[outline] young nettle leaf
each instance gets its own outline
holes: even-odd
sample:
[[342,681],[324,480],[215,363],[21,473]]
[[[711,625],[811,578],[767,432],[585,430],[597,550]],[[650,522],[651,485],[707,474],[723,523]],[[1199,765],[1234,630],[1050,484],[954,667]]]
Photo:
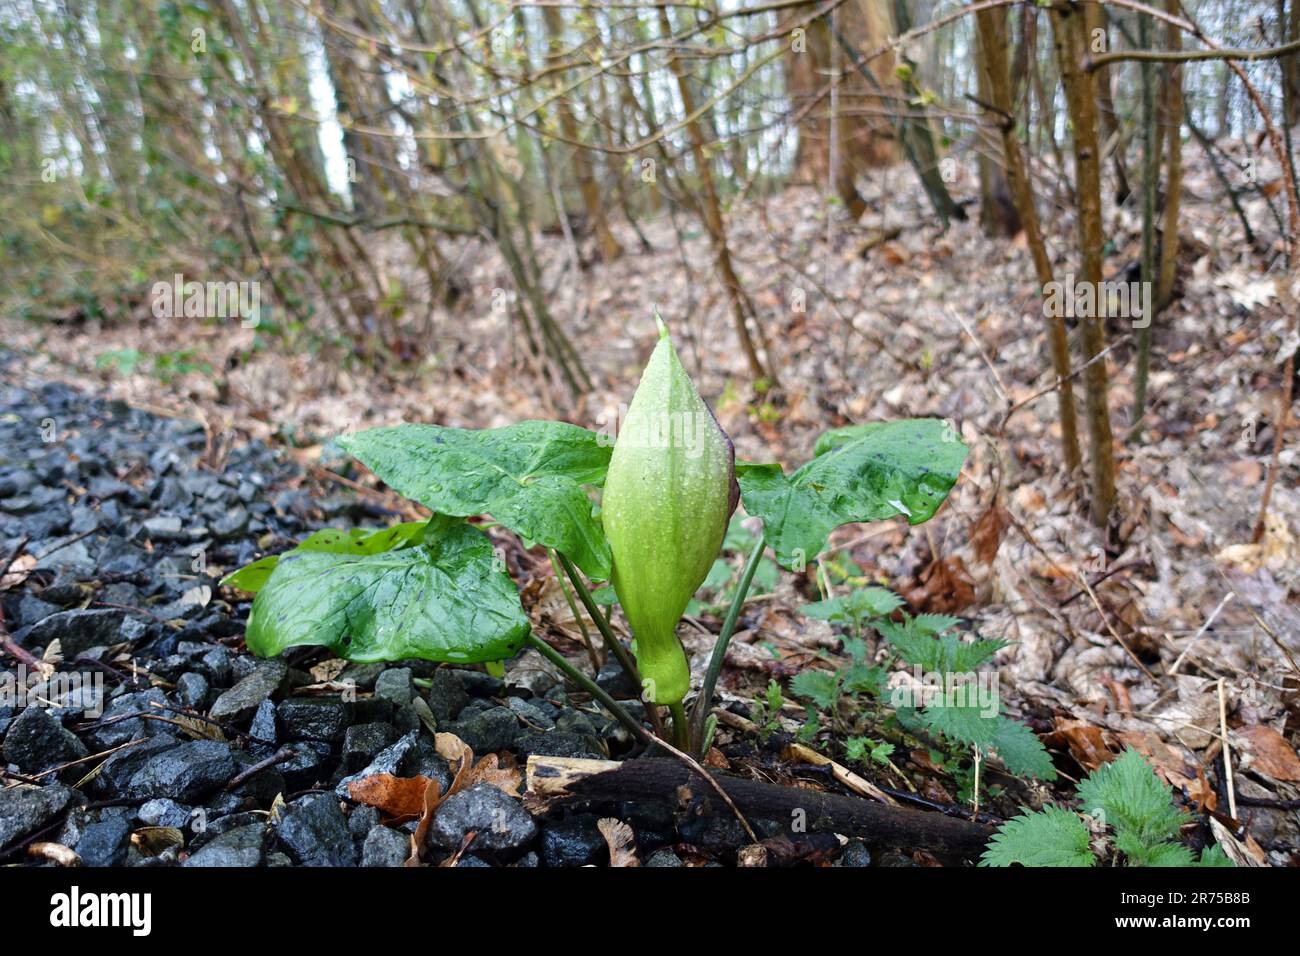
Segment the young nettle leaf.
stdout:
[[568,557],[593,580],[606,580],[610,573],[610,551],[584,485],[599,486],[605,477],[612,449],[594,432],[564,422],[528,421],[497,429],[469,430],[425,424],[409,424],[369,429],[341,437],[338,443],[396,491],[442,514],[465,517],[486,513],[527,540],[551,547]]
[[1087,827],[1077,815],[1061,808],[1050,806],[1039,812],[1022,814],[1006,822],[994,836],[978,864],[983,867],[1006,867],[1018,864],[1029,867],[1092,867],[1096,862],[1090,850],[1090,839]]
[[510,578],[497,566],[491,542],[483,532],[457,519],[439,515],[431,519],[420,545],[370,555],[298,549],[283,555],[255,599],[246,632],[246,644],[258,656],[273,656],[294,645],[325,645],[340,657],[361,663],[411,658],[460,663],[496,661],[512,657],[529,633],[529,623]]
[[816,669],[802,671],[791,680],[790,689],[795,696],[809,700],[822,710],[831,710],[838,700],[840,689],[840,676],[836,673]]
[[312,551],[343,554],[374,554],[404,548],[418,542],[428,522],[420,521],[400,524],[379,530],[356,528],[347,530],[326,529],[313,533],[285,554],[268,555],[226,576],[220,583],[251,593],[257,593],[269,578],[280,560],[287,554],[296,551]]
[[1126,835],[1148,846],[1176,837],[1187,816],[1172,804],[1172,789],[1160,780],[1137,751],[1127,748],[1118,758],[1098,768],[1078,788],[1081,811],[1099,816],[1120,835]]
[[[1189,818],[1172,803],[1172,792],[1135,750],[1127,749],[1120,757],[1092,772],[1078,787],[1079,811],[1114,831],[1113,843],[1127,866],[1160,867],[1209,867],[1234,865],[1217,845],[1205,848],[1198,861],[1188,848],[1174,841],[1181,825]],[[1027,866],[1091,866],[1094,862],[1088,830],[1076,814],[1050,805],[1042,811],[1023,814],[1001,825],[982,858],[980,866],[1009,866],[1017,863]]]
[[930,419],[912,419],[839,429],[818,441],[819,454],[788,477],[777,464],[741,464],[736,469],[746,511],[763,518],[766,537],[782,565],[793,570],[808,564],[822,550],[831,531],[849,522],[882,520],[903,514],[912,525],[930,519],[955,483],[968,450],[943,421]]
[[644,371],[619,432],[610,462],[602,499],[602,519],[613,557],[612,581],[635,638],[637,663],[653,702],[677,705],[689,690],[690,674],[675,628],[690,599],[704,581],[717,556],[738,497],[734,479],[734,449],[681,364],[661,320],[660,339]]

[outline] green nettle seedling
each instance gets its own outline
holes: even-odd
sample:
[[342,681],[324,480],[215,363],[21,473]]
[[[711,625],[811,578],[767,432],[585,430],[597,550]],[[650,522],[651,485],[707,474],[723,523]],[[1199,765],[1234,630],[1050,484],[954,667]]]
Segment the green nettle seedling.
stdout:
[[[1127,749],[1119,757],[1093,771],[1078,788],[1079,814],[1056,806],[1019,815],[1001,826],[983,855],[980,866],[1085,867],[1094,866],[1101,854],[1130,866],[1183,867],[1225,867],[1234,865],[1217,844],[1203,849],[1199,858],[1177,840],[1181,826],[1190,818],[1172,803],[1172,792],[1135,750]],[[1104,837],[1095,844],[1081,812]]]
[[[640,736],[646,730],[591,680],[534,634],[511,581],[485,533],[464,519],[485,514],[520,536],[526,546],[545,546],[565,575],[611,653],[644,688],[647,703],[668,707],[676,745],[702,753],[711,735],[710,705],[729,641],[769,544],[779,566],[802,571],[838,525],[904,516],[914,525],[932,517],[956,481],[968,450],[942,421],[923,419],[857,425],[828,431],[817,440],[813,459],[789,475],[779,465],[734,463],[732,445],[692,383],[660,321],[660,336],[613,447],[595,432],[562,422],[528,421],[498,429],[470,430],[420,424],[369,429],[339,438],[339,445],[395,490],[432,510],[432,519],[385,529],[317,532],[284,554],[264,558],[228,576],[226,583],[256,594],[245,637],[252,652],[269,657],[297,645],[323,645],[347,660],[371,662],[414,658],[466,664],[504,661],[529,644],[553,662]],[[675,630],[689,601],[714,568],[738,498],[763,527],[739,576],[691,716],[685,712],[691,671]],[[598,605],[610,603],[609,587],[593,592],[588,582],[610,582],[631,629],[635,661]],[[661,726],[657,705],[648,707],[651,723]],[[594,496],[604,486],[599,512]]]
[[[937,614],[910,615],[901,610],[904,600],[885,588],[869,586],[799,608],[803,615],[841,626],[847,633],[843,644],[850,663],[835,670],[807,669],[794,677],[789,688],[795,696],[809,702],[809,717],[801,733],[810,739],[822,730],[818,714],[826,715],[839,736],[845,736],[845,753],[851,762],[861,762],[864,755],[879,764],[888,754],[857,735],[874,726],[903,738],[906,734],[959,751],[975,749],[998,755],[1009,772],[1045,780],[1056,778],[1049,754],[1029,727],[1002,713],[995,675],[981,681],[977,671],[1008,643],[997,639],[964,640],[954,633],[959,619]],[[881,664],[868,663],[869,649],[863,634],[869,629],[885,640],[889,654]],[[905,672],[896,669],[901,665],[911,671],[910,683]]]

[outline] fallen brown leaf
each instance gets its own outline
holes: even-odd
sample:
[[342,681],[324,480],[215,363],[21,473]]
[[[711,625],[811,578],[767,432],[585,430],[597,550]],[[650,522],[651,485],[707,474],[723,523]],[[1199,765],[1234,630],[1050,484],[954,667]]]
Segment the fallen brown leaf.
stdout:
[[995,502],[986,509],[972,527],[971,536],[972,549],[977,560],[987,565],[992,563],[1001,545],[1005,532],[1011,521],[1010,513]]
[[385,773],[371,775],[349,783],[349,795],[354,801],[376,808],[393,822],[404,822],[421,817],[423,811],[430,778],[422,776],[404,778]]
[[1249,761],[1246,767],[1274,780],[1293,782],[1300,781],[1300,761],[1295,750],[1279,732],[1266,725],[1257,725],[1236,730],[1233,735],[1246,741]]
[[635,835],[630,825],[614,818],[602,818],[597,822],[598,829],[604,837],[610,850],[610,867],[638,867],[640,863],[636,854]]

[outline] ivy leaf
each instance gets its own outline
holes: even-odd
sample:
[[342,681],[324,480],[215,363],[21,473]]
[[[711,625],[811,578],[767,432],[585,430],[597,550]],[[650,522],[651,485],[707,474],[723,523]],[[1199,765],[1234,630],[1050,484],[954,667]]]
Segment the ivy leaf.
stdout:
[[1093,815],[1101,809],[1105,823],[1114,827],[1117,837],[1128,835],[1150,848],[1177,835],[1187,816],[1173,805],[1171,788],[1162,782],[1137,751],[1127,748],[1118,758],[1098,768],[1083,781],[1077,790],[1080,810]]
[[427,522],[419,521],[400,524],[377,530],[361,528],[347,529],[323,529],[310,535],[288,552],[263,557],[226,576],[220,583],[255,594],[263,587],[280,560],[286,554],[296,551],[312,551],[341,554],[375,554],[407,547],[417,542],[425,530]]
[[1057,777],[1048,752],[1036,734],[1024,724],[1000,714],[996,719],[996,727],[992,743],[992,747],[1011,773],[1020,776],[1028,776],[1045,781],[1051,781]]
[[476,431],[425,424],[410,424],[369,429],[340,437],[337,442],[393,489],[441,514],[465,517],[486,513],[530,542],[540,543],[564,553],[594,581],[609,578],[611,557],[608,544],[583,485],[602,484],[612,449],[593,432],[564,422],[526,421],[502,428]]
[[839,696],[839,674],[821,670],[805,670],[796,675],[792,680],[790,686],[791,692],[798,697],[810,700],[821,709],[828,710],[834,706]]
[[370,662],[413,658],[460,663],[502,660],[514,655],[530,630],[512,580],[495,565],[492,543],[483,532],[463,522],[436,515],[421,545],[369,555],[296,549],[282,557],[255,599],[246,632],[246,644],[256,655],[273,656],[292,646],[322,644],[347,661]]
[[1001,826],[990,842],[979,863],[980,867],[1007,867],[1018,864],[1028,867],[1091,867],[1096,862],[1089,848],[1089,832],[1077,815],[1057,807],[1049,806],[1042,811],[1023,814],[1013,818]]
[[747,513],[763,517],[765,533],[781,565],[792,570],[805,565],[821,552],[831,531],[845,523],[883,520],[903,513],[913,525],[931,518],[953,486],[968,450],[942,420],[912,419],[839,429],[818,441],[820,453],[788,478],[777,464],[737,464],[737,476]]

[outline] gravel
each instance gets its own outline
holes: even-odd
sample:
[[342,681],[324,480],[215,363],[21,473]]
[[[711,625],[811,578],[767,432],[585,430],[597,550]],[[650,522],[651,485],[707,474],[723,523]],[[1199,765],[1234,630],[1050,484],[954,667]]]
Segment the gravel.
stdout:
[[[282,659],[258,660],[241,643],[251,601],[220,586],[220,575],[267,554],[282,551],[319,526],[379,526],[393,515],[335,486],[321,492],[290,458],[257,441],[233,447],[216,468],[204,459],[208,443],[202,424],[152,415],[57,384],[12,387],[0,348],[0,556],[25,539],[24,553],[43,556],[23,582],[0,593],[0,607],[14,643],[66,671],[94,673],[103,683],[56,696],[57,708],[0,706],[0,761],[25,775],[112,750],[103,760],[0,790],[0,852],[34,835],[65,840],[87,866],[401,866],[409,855],[413,824],[352,803],[349,782],[379,773],[431,777],[447,793],[454,779],[428,725],[460,736],[480,758],[495,752],[522,764],[529,755],[617,758],[632,744],[612,721],[578,712],[549,664],[533,651],[508,664],[504,679],[476,670],[417,661],[353,664],[327,678],[351,684],[352,694],[299,692],[329,655],[321,648],[294,649]],[[432,816],[425,862],[442,863],[475,832],[459,866],[604,866],[609,852],[594,823],[603,814],[629,820],[642,847],[667,847],[689,841],[701,852],[730,838],[734,821],[676,820],[669,806],[606,807],[535,819],[516,796],[482,783],[447,797]],[[636,709],[638,692],[614,662],[601,670],[597,681]],[[228,790],[235,776],[282,750],[287,757]],[[179,831],[182,841],[131,839],[144,827]],[[872,859],[866,848],[849,843],[842,865],[866,865]],[[645,865],[683,865],[670,848],[652,852]],[[57,439],[47,443],[37,422],[53,420]],[[16,852],[2,862],[35,864]],[[66,786],[96,771],[77,791]]]
[[519,804],[496,787],[486,784],[479,784],[450,796],[435,812],[429,831],[429,839],[432,844],[447,850],[458,849],[471,829],[477,833],[472,845],[476,852],[505,852],[519,850],[532,841],[538,829],[532,818]]

